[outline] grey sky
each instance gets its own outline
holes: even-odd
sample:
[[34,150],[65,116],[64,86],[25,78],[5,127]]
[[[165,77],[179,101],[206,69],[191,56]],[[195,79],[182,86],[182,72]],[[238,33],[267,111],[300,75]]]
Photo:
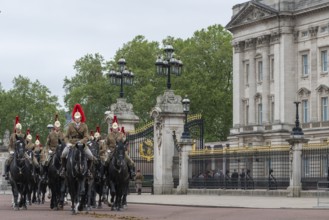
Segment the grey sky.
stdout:
[[64,91],[62,87],[65,76],[72,77],[75,73],[73,66],[75,61],[88,53],[100,53],[107,60],[111,60],[118,49],[138,35],[143,35],[147,40],[159,42],[168,36],[185,39],[192,36],[195,31],[216,24],[227,25],[232,15],[232,7],[236,4],[245,2],[245,0],[168,0],[164,1],[150,0],[27,0],[2,0],[0,6],[0,83],[6,91],[12,88],[12,81],[14,77],[19,75],[28,76],[33,82],[37,79],[51,90],[52,94],[59,96],[59,101],[63,105]]

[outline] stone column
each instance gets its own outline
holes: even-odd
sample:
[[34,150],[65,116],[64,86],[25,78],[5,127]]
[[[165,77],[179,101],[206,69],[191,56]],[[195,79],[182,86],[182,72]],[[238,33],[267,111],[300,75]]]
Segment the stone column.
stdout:
[[154,194],[171,194],[174,186],[173,181],[173,163],[174,149],[175,147],[172,135],[174,130],[179,138],[183,132],[184,126],[184,118],[183,107],[181,102],[182,98],[174,94],[173,90],[166,90],[164,94],[157,97],[157,102],[156,106],[152,109],[151,116],[155,119],[154,128]]
[[306,143],[310,140],[304,138],[304,134],[301,127],[300,126],[298,110],[298,106],[301,102],[294,102],[296,106],[296,117],[295,126],[292,130],[291,134],[291,138],[290,138],[286,140],[291,146],[289,155],[290,167],[290,184],[287,190],[289,191],[289,192],[288,196],[293,197],[300,197],[300,193],[302,188],[301,180],[302,166],[301,168],[302,160],[301,156],[302,154],[302,143]]
[[302,147],[303,143],[307,143],[309,139],[305,139],[302,135],[292,135],[290,139],[287,139],[287,140],[291,146],[290,151],[289,157],[290,161],[290,184],[287,190],[289,191],[288,197],[300,197],[300,193],[302,188],[301,179],[302,168],[301,165],[302,163],[301,159],[302,151]]
[[112,104],[110,108],[112,110],[105,112],[105,114],[106,120],[108,124],[108,132],[110,131],[112,120],[114,115],[116,115],[119,123],[119,127],[124,127],[126,132],[133,131],[135,130],[135,126],[139,121],[139,117],[134,114],[133,109],[133,105],[127,102],[125,98],[118,98],[116,103]]
[[179,173],[180,173],[179,180],[179,184],[177,188],[177,194],[187,194],[188,187],[189,169],[188,155],[189,153],[192,149],[192,143],[193,145],[192,139],[181,139],[180,146],[181,144],[181,165],[180,167],[181,169]]

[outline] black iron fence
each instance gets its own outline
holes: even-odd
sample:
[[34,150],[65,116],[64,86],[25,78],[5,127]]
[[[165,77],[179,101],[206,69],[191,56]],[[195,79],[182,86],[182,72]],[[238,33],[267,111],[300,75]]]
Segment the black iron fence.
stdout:
[[[210,148],[200,149],[194,149],[189,156],[189,163],[192,172],[189,181],[189,188],[206,188],[210,189],[214,188],[231,189],[267,189],[271,190],[278,189],[285,189],[289,186],[290,176],[292,173],[291,166],[292,152],[288,144],[283,146],[269,146],[255,147],[229,148],[225,147],[221,149],[214,149]],[[326,142],[322,144],[314,144],[304,145],[302,149],[301,167],[302,185],[302,190],[309,190],[316,189],[318,181],[329,181],[328,173],[329,165],[329,146]]]
[[304,145],[302,151],[302,187],[304,190],[313,189],[317,189],[317,183],[320,181],[329,181],[328,175],[329,159],[328,161],[329,151],[329,146],[326,142],[321,144],[316,144]]
[[225,147],[221,149],[216,149],[206,148],[192,151],[189,158],[192,173],[192,177],[189,181],[189,188],[201,188],[246,189],[270,189],[268,190],[287,188],[289,185],[289,151],[290,147],[288,146],[276,146],[254,147],[232,148],[232,149]]

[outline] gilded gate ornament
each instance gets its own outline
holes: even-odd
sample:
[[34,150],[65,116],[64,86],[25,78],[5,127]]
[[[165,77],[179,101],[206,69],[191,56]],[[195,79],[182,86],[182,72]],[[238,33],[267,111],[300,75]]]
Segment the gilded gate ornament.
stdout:
[[148,161],[152,161],[150,160],[154,158],[154,145],[152,140],[150,139],[146,139],[144,142],[140,143],[139,148],[139,152],[141,157],[146,159]]

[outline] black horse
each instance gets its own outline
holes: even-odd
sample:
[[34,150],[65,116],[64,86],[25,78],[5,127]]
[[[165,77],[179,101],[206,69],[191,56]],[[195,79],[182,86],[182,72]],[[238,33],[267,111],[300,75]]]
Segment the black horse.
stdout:
[[122,209],[125,204],[126,206],[126,199],[129,183],[129,174],[128,167],[125,160],[125,149],[126,141],[124,142],[120,141],[116,143],[116,147],[111,160],[109,164],[108,172],[109,176],[109,180],[111,196],[111,202],[113,202],[112,206],[112,210],[115,210],[120,211],[121,207]]
[[86,198],[85,197],[85,184],[87,169],[87,160],[86,156],[84,152],[84,145],[78,142],[74,147],[70,149],[68,156],[68,160],[66,164],[66,178],[68,186],[68,190],[71,198],[71,206],[72,214],[77,214],[78,211],[82,211],[85,205]]
[[63,209],[64,199],[64,193],[62,189],[63,186],[65,189],[65,184],[64,180],[59,174],[60,169],[61,165],[61,155],[65,147],[65,142],[58,139],[58,144],[56,150],[52,156],[46,169],[48,169],[48,182],[49,188],[51,191],[52,197],[51,195],[50,208],[52,209],[61,210]]
[[[25,151],[29,158],[31,163],[32,163],[31,176],[27,195],[27,199],[30,204],[32,203],[36,203],[40,204],[41,203],[40,194],[40,186],[42,186],[43,180],[42,182],[41,175],[42,171],[41,158],[41,150],[37,151],[33,151],[33,149],[28,149],[30,150]],[[38,167],[37,169],[33,163],[34,158],[36,159],[39,165],[39,169]],[[44,196],[43,198],[43,204],[44,202]],[[47,186],[43,187],[46,188],[46,187]],[[31,198],[32,196],[32,200]]]
[[[25,141],[23,137],[18,137],[16,134],[16,139],[14,156],[13,160],[10,165],[9,176],[10,184],[11,182],[12,191],[14,199],[14,209],[18,211],[21,206],[23,209],[27,209],[26,200],[26,196],[28,192],[29,183],[31,180],[31,173],[32,165],[31,165],[29,160],[25,157]],[[18,197],[20,194],[20,200],[18,204]]]
[[[103,193],[103,188],[105,183],[104,174],[104,166],[101,162],[97,162],[96,164],[95,162],[91,168],[93,174],[93,178],[92,179],[88,179],[88,198],[87,207],[91,206],[96,207],[96,194],[98,194],[98,202],[97,206],[98,208],[102,208]],[[94,140],[88,142],[89,149],[90,149],[94,157],[96,157],[98,161],[100,161],[99,152],[100,151],[99,146],[99,142]]]

